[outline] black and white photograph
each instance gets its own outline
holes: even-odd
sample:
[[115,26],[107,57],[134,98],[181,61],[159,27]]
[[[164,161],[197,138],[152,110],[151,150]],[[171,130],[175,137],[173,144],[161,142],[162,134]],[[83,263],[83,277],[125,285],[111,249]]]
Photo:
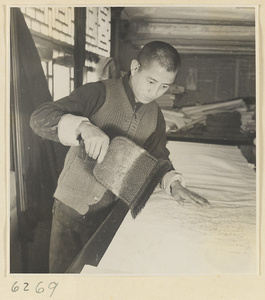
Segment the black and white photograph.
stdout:
[[[8,271],[10,275],[25,274],[49,274],[80,275],[86,277],[133,276],[203,276],[258,275],[260,263],[259,201],[258,182],[259,169],[258,160],[258,66],[257,39],[258,7],[254,5],[122,5],[117,6],[29,5],[7,7],[9,30],[9,87],[10,91],[9,166],[9,252]],[[56,283],[49,288],[56,293]]]

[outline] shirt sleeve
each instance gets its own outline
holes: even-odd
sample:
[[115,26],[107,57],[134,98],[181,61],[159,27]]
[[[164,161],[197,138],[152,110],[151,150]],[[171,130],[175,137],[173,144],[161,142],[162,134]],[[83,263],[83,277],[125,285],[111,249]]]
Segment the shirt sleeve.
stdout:
[[64,119],[65,115],[70,115],[77,116],[83,118],[72,118],[73,122],[79,125],[82,120],[89,119],[93,114],[97,112],[99,108],[103,105],[106,95],[106,90],[105,86],[103,82],[97,82],[93,83],[89,83],[82,86],[74,91],[68,96],[56,101],[52,102],[48,102],[43,104],[33,112],[30,121],[30,125],[34,132],[42,137],[42,138],[60,142],[60,139],[58,135],[58,128],[60,121]]
[[165,174],[165,175],[161,181],[160,186],[163,189],[169,194],[171,194],[171,184],[175,181],[179,181],[184,188],[186,186],[184,178],[181,174],[174,170],[172,170]]
[[58,136],[59,140],[63,145],[68,146],[78,146],[79,144],[79,140],[77,139],[78,135],[76,131],[82,121],[85,121],[90,123],[89,119],[85,117],[77,116],[71,114],[67,114],[62,116],[58,124]]

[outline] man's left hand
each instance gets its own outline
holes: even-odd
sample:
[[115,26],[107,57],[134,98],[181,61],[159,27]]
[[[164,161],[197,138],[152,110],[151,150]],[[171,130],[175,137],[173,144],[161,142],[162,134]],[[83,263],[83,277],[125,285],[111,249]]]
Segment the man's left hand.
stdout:
[[180,205],[184,205],[185,201],[186,202],[190,203],[198,207],[209,207],[210,205],[211,204],[207,200],[195,193],[183,187],[179,181],[175,181],[171,183],[171,193],[174,198]]

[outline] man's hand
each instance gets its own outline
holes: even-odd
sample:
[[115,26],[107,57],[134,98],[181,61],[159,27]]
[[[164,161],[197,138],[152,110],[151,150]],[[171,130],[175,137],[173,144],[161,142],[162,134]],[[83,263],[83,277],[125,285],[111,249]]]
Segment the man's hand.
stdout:
[[81,138],[83,139],[85,146],[85,150],[88,155],[94,159],[97,159],[100,164],[103,160],[106,154],[107,150],[109,146],[109,137],[99,128],[88,122],[84,121],[78,126],[77,131],[76,131],[78,135],[81,134]]
[[208,201],[197,194],[183,187],[179,181],[175,181],[171,183],[171,193],[174,198],[180,205],[184,205],[185,202],[188,202],[199,207],[209,207],[210,205],[210,203]]

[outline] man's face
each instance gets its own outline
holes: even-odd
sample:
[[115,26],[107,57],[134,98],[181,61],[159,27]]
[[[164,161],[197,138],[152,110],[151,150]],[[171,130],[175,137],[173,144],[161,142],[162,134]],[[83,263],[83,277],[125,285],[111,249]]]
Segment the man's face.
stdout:
[[148,68],[144,68],[139,66],[138,60],[133,60],[131,66],[131,71],[130,84],[135,96],[135,101],[140,103],[146,104],[163,95],[174,81],[178,71],[174,72],[168,72],[155,61],[152,62]]

